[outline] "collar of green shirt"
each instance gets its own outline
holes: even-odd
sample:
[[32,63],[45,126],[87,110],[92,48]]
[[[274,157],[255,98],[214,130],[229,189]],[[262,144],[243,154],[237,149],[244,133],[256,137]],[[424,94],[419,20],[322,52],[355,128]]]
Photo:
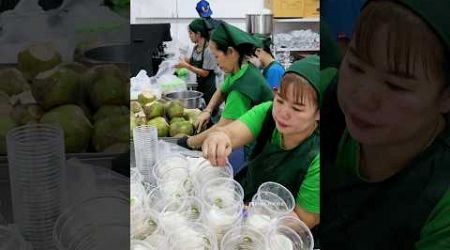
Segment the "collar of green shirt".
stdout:
[[240,68],[236,73],[230,73],[224,81],[223,87],[222,88],[222,92],[223,92],[227,93],[229,89],[233,84],[234,82],[243,76],[246,72],[249,66],[249,64],[243,64]]

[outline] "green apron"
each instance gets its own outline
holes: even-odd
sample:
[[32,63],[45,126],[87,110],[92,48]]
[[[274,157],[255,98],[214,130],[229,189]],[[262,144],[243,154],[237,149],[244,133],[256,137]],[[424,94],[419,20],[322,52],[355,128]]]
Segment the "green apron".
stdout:
[[[321,167],[322,199],[321,205],[322,209],[320,230],[321,234],[321,248],[326,249],[373,250],[387,250],[414,249],[414,244],[419,240],[421,231],[433,209],[449,188],[450,170],[450,128],[441,134],[428,149],[414,159],[410,165],[399,173],[384,181],[377,183],[367,183],[356,176],[355,170],[347,167],[349,160],[339,161],[348,163],[336,165],[336,159],[348,159],[341,154],[350,155],[350,152],[337,151],[344,145],[349,149],[354,149],[352,141],[343,142],[336,139],[348,135],[344,127],[338,123],[344,122],[343,114],[334,109],[338,107],[336,99],[325,99],[321,110],[323,118],[327,118],[326,114],[334,113],[333,121],[322,120],[322,144],[328,146],[321,148],[322,163]],[[333,90],[335,96],[336,82]]]
[[[273,93],[265,79],[257,68],[251,64],[249,64],[248,68],[244,75],[235,81],[231,87],[226,95],[232,91],[235,90],[247,96],[251,99],[251,107],[255,106],[263,102],[269,101],[273,99]],[[255,145],[255,141],[245,145],[244,148],[244,159],[247,163]]]
[[286,187],[293,195],[297,194],[310,165],[317,154],[319,154],[320,146],[320,139],[319,132],[316,131],[302,143],[292,150],[285,150],[272,143],[270,138],[275,128],[275,123],[272,115],[272,109],[270,109],[266,116],[263,127],[247,167],[242,170],[235,178],[244,188],[244,201],[249,202],[257,191],[258,187],[264,182],[271,181],[279,183]]
[[[203,97],[205,100],[206,104],[208,104],[213,95],[216,90],[215,81],[215,75],[214,70],[209,70],[208,69],[209,73],[207,77],[202,77],[198,75],[197,76],[197,84],[198,82],[197,91],[198,91],[203,93]],[[205,47],[202,52],[200,60],[195,60],[193,56],[194,52],[197,48],[197,46],[195,46],[191,56],[191,65],[198,68],[203,69],[204,53],[206,46]]]
[[261,73],[256,67],[251,64],[249,64],[248,68],[244,75],[235,81],[230,88],[227,94],[234,90],[235,90],[249,97],[251,100],[252,107],[253,106],[257,105],[263,102],[269,101],[273,99],[273,93],[268,84]]

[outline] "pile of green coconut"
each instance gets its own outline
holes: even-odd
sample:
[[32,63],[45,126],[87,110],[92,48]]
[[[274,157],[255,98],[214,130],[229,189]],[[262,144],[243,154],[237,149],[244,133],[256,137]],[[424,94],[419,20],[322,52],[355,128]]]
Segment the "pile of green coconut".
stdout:
[[158,132],[158,137],[181,137],[187,135],[194,135],[194,128],[193,124],[201,111],[197,109],[186,109],[179,101],[165,101],[161,99],[158,100],[155,95],[153,95],[151,91],[143,91],[138,96],[138,100],[131,101],[130,106],[131,111],[130,116],[130,123],[131,135],[134,127],[143,125],[147,125],[156,127]]
[[0,68],[0,110],[2,117],[0,121],[0,154],[6,154],[6,146],[5,137],[8,131],[17,126],[34,123],[43,123],[58,124],[64,131],[65,148],[67,153],[94,152],[123,152],[129,148],[129,78],[121,69],[114,65],[97,65],[89,68],[82,64],[75,62],[63,62],[61,55],[51,44],[35,44],[23,49],[18,55],[18,67]]

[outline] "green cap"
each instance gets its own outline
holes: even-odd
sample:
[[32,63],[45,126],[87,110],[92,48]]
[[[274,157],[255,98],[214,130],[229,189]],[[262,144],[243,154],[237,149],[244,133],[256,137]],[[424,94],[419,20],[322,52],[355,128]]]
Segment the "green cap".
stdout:
[[[450,0],[431,0],[427,1],[423,0],[398,0],[397,3],[401,4],[409,9],[423,19],[435,32],[442,40],[446,44],[447,48],[450,47],[450,27],[449,22]],[[376,1],[375,0],[367,1],[365,7],[368,3]]]
[[260,34],[253,34],[253,36],[259,43],[259,48],[262,48],[267,51],[271,51],[270,48],[271,44],[272,46],[272,42],[271,37]]
[[234,26],[224,22],[223,22],[217,27],[216,27],[212,34],[211,40],[219,44],[226,46],[237,46],[243,44],[250,44],[257,47],[260,47],[260,42],[258,41],[249,34]]
[[191,31],[196,32],[200,32],[203,38],[209,38],[209,32],[208,25],[205,21],[205,20],[201,18],[196,18],[198,19],[194,19],[188,26]]
[[295,62],[286,70],[285,74],[290,73],[294,73],[306,79],[316,91],[319,102],[320,104],[322,99],[323,90],[320,85],[320,57],[316,55],[311,55],[313,56],[308,56]]

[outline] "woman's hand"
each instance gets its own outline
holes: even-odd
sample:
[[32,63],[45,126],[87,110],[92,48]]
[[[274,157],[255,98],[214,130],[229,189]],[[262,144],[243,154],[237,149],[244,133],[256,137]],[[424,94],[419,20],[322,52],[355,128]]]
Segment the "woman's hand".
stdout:
[[175,65],[175,68],[188,68],[190,65],[185,58],[181,58],[178,64]]
[[231,154],[232,150],[231,141],[228,135],[224,132],[219,131],[217,132],[213,132],[208,135],[207,139],[203,142],[202,149],[203,153],[203,157],[209,160],[213,165],[218,166],[225,166],[227,162],[227,157]]
[[204,112],[201,112],[194,123],[194,126],[197,131],[197,133],[201,132],[201,131],[205,130],[210,120],[211,116],[211,112],[207,111],[202,111]]

